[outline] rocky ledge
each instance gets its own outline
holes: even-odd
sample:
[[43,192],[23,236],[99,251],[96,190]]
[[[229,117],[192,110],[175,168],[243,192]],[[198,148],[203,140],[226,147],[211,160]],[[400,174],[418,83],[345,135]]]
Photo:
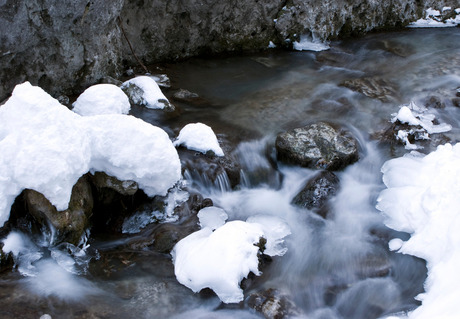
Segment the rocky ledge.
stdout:
[[68,3],[45,0],[35,0],[19,2],[7,0],[0,3],[0,23],[3,27],[0,31],[0,71],[3,75],[0,81],[0,101],[4,100],[15,85],[27,80],[58,97],[62,94],[68,95],[79,91],[107,76],[119,77],[124,66],[137,64],[139,60],[145,64],[197,55],[265,49],[272,42],[279,47],[288,47],[301,36],[313,36],[322,40],[365,33],[374,30],[401,27],[421,17],[427,7],[455,6],[458,2],[451,0],[400,0],[368,1],[352,0],[348,1],[278,0],[259,1],[255,0],[146,1],[142,0],[109,0],[96,1],[78,0]]

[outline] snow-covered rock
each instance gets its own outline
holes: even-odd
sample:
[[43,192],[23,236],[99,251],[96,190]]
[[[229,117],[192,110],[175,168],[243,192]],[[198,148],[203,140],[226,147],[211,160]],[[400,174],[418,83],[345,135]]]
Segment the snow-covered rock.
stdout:
[[128,114],[131,106],[130,105],[129,100],[125,93],[118,87],[112,84],[98,84],[90,87],[81,94],[73,104],[73,110],[74,112],[83,116],[99,115],[104,114]]
[[181,171],[179,157],[167,134],[161,129],[131,116],[114,114],[83,117],[69,110],[41,89],[26,82],[14,88],[11,98],[0,109],[0,173],[0,226],[8,219],[10,208],[15,198],[26,188],[41,192],[59,211],[67,209],[71,194],[72,188],[80,177],[89,171],[102,171],[121,180],[133,180],[150,196],[163,195],[179,180]]
[[[200,222],[203,227],[202,229],[189,235],[177,243],[172,252],[176,278],[182,284],[197,293],[204,288],[211,288],[224,303],[236,303],[243,300],[243,292],[239,285],[243,278],[247,277],[250,272],[260,276],[258,256],[261,242],[265,242],[265,254],[272,256],[282,256],[287,250],[283,245],[283,238],[290,234],[289,226],[278,218],[263,216],[258,216],[246,222],[237,220],[222,224],[226,217],[225,211],[215,208],[205,208],[205,212],[201,211]],[[214,226],[218,228],[213,231]]]
[[[460,24],[460,7],[452,11],[451,7],[444,7],[441,11],[430,8],[427,9],[425,13],[425,17],[418,20],[409,24],[409,27],[414,28],[425,28],[454,27]],[[451,13],[451,17],[446,18],[445,15],[446,11]]]
[[211,127],[208,126],[202,123],[195,123],[189,124],[182,128],[177,138],[174,142],[175,147],[181,145],[189,149],[197,151],[205,154],[209,151],[212,151],[215,155],[220,156],[224,156],[224,152],[220,146],[216,136]]
[[146,76],[138,76],[123,83],[121,88],[129,97],[133,104],[142,105],[148,108],[153,109],[159,109],[174,110],[173,106],[164,95],[156,82],[152,77]]
[[382,168],[384,182],[387,188],[381,192],[378,201],[377,207],[386,217],[386,225],[396,230],[411,233],[410,239],[404,242],[400,240],[390,241],[390,248],[401,253],[413,255],[427,260],[428,277],[425,283],[425,292],[416,298],[422,301],[422,305],[409,314],[408,318],[458,318],[458,301],[460,297],[460,274],[458,270],[460,266],[460,234],[458,230],[460,226],[460,196],[460,144],[453,145],[447,144],[438,147],[436,151],[424,156],[417,152],[413,152],[405,156],[387,161]]
[[418,106],[413,101],[408,105],[402,105],[397,113],[392,114],[391,122],[394,123],[398,122],[409,126],[409,129],[399,129],[396,133],[396,139],[401,141],[405,145],[405,149],[412,150],[418,149],[423,147],[410,142],[409,138],[416,140],[426,140],[430,139],[430,134],[434,134],[447,132],[451,130],[452,126],[446,123],[434,124],[435,119],[435,115],[428,110],[427,108]]

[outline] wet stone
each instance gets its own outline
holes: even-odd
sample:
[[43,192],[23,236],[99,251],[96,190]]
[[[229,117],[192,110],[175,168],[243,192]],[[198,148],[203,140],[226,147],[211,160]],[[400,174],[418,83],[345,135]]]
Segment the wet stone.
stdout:
[[427,108],[434,108],[441,109],[445,108],[446,105],[445,104],[440,97],[433,95],[426,98],[424,104]]
[[340,170],[353,163],[359,159],[358,146],[357,140],[346,131],[342,129],[337,129],[327,123],[321,122],[301,128],[297,128],[290,131],[279,134],[276,139],[277,158],[281,161],[310,168],[323,169],[334,171],[335,170]]
[[259,292],[251,294],[248,298],[247,301],[248,306],[259,312],[267,319],[280,319],[287,318],[294,315],[298,315],[299,311],[296,307],[294,303],[290,300],[290,296],[282,293],[279,290],[270,288],[264,291]]
[[303,208],[312,209],[321,209],[326,203],[330,198],[336,194],[339,187],[340,182],[337,176],[333,173],[329,171],[322,171],[310,179],[303,188],[294,198],[292,201],[293,204]]
[[456,107],[460,107],[460,97],[457,97],[452,99],[452,104]]
[[392,103],[397,102],[397,96],[399,96],[396,85],[385,79],[378,77],[366,77],[360,78],[347,80],[343,81],[340,85],[348,88],[354,91],[361,93],[366,96],[375,99],[379,100],[386,103]]
[[68,209],[62,211],[58,211],[45,196],[38,192],[28,189],[24,191],[24,199],[30,214],[46,229],[50,225],[56,230],[55,242],[52,244],[57,244],[61,242],[66,242],[77,245],[89,226],[89,220],[92,214],[94,204],[91,186],[86,175],[83,175],[73,187]]

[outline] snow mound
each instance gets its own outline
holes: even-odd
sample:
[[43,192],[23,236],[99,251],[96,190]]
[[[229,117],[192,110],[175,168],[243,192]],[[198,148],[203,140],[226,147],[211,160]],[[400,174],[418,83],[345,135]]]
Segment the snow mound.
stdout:
[[73,104],[73,111],[78,114],[84,116],[88,116],[106,114],[128,114],[131,106],[130,105],[129,100],[125,93],[118,87],[112,84],[98,84],[90,87],[81,94]]
[[396,138],[400,140],[405,144],[405,149],[414,150],[422,147],[415,145],[409,141],[409,136],[412,135],[416,140],[425,139],[429,139],[429,134],[433,134],[447,132],[451,130],[452,126],[445,123],[441,123],[437,125],[433,124],[436,115],[429,113],[427,108],[418,106],[413,101],[410,104],[401,106],[398,112],[391,115],[394,117],[391,120],[392,124],[399,120],[400,123],[407,124],[414,127],[408,130],[398,130]]
[[402,253],[416,256],[427,260],[428,277],[425,283],[426,292],[416,297],[422,301],[421,306],[409,314],[409,318],[456,318],[459,312],[458,301],[460,297],[460,274],[458,270],[460,266],[460,223],[459,207],[460,203],[460,144],[453,145],[447,144],[438,147],[436,151],[424,156],[418,153],[413,152],[403,157],[390,160],[385,163],[382,168],[384,182],[387,188],[380,193],[378,200],[377,208],[386,216],[386,225],[393,229],[406,232],[411,234],[411,238],[405,242],[399,241],[390,241],[391,249],[398,249]]
[[313,37],[306,35],[304,35],[300,37],[300,42],[295,41],[294,43],[293,41],[293,46],[294,50],[303,51],[317,51],[315,52],[324,51],[330,49],[330,47],[328,43],[320,40],[315,37]]
[[244,296],[239,284],[251,272],[257,275],[261,274],[258,268],[258,262],[259,244],[263,241],[262,238],[266,240],[265,246],[271,249],[266,249],[264,253],[272,256],[284,254],[287,249],[272,249],[276,246],[282,243],[282,239],[291,232],[285,231],[269,233],[270,230],[283,229],[287,225],[278,219],[262,216],[250,222],[238,221],[231,221],[219,227],[213,231],[213,227],[222,222],[227,217],[222,214],[223,210],[216,208],[212,210],[207,210],[201,214],[200,223],[205,226],[200,230],[186,237],[177,243],[172,252],[175,274],[178,281],[195,292],[199,292],[202,288],[211,288],[224,303],[237,303],[243,300]]
[[173,108],[169,101],[164,95],[156,82],[152,77],[146,76],[139,76],[125,82],[121,85],[121,89],[126,92],[134,104],[141,105],[151,109],[171,109]]
[[216,156],[224,156],[224,152],[219,145],[217,138],[211,127],[208,126],[202,123],[194,123],[192,124],[188,124],[180,131],[179,135],[174,143],[175,146],[179,146],[182,145],[189,149],[197,151],[205,154],[209,151],[213,151]]
[[[460,24],[460,8],[455,9],[455,13],[456,13],[455,17],[443,20],[443,16],[441,11],[430,8],[426,10],[425,18],[422,18],[414,22],[410,23],[408,27],[413,28],[422,28],[445,27],[454,27]],[[452,7],[444,7],[442,11],[450,11]]]
[[83,117],[69,110],[41,89],[26,82],[14,88],[11,98],[0,109],[0,172],[0,226],[8,219],[10,208],[15,198],[26,188],[35,190],[43,194],[59,210],[65,210],[70,199],[72,188],[79,178],[89,171],[102,171],[121,180],[134,180],[149,196],[163,195],[180,179],[180,163],[177,152],[166,133],[161,129],[130,116],[118,114],[100,115]]

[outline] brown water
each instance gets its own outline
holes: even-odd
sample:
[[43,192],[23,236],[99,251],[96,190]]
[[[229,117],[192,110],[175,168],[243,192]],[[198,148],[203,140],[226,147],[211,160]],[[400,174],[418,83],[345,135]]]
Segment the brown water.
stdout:
[[[373,34],[364,38],[331,43],[331,50],[322,52],[289,52],[274,50],[254,55],[214,58],[199,58],[164,66],[174,88],[165,93],[170,97],[176,87],[200,94],[200,103],[173,102],[180,111],[166,115],[154,110],[133,108],[132,114],[161,127],[173,136],[186,124],[199,121],[211,126],[222,141],[232,149],[244,169],[241,186],[234,190],[214,184],[193,174],[185,174],[190,187],[213,200],[215,205],[224,208],[231,219],[245,219],[252,215],[261,214],[280,217],[288,223],[293,234],[286,239],[287,254],[272,261],[261,276],[249,284],[246,295],[274,287],[288,297],[296,307],[299,318],[376,318],[394,313],[409,311],[419,304],[413,298],[422,291],[426,269],[423,261],[391,252],[387,248],[387,241],[394,237],[406,238],[405,234],[396,233],[383,226],[383,218],[375,208],[375,201],[382,187],[380,167],[388,158],[408,152],[402,147],[391,148],[370,138],[388,127],[391,116],[401,105],[413,101],[422,105],[434,95],[445,107],[430,110],[440,121],[452,124],[453,130],[445,134],[454,142],[460,140],[460,109],[452,105],[456,87],[460,87],[460,28],[436,30],[411,30],[395,33]],[[90,263],[83,257],[80,265],[69,272],[66,255],[53,253],[54,248],[47,247],[47,238],[35,242],[29,251],[42,253],[39,259],[30,259],[34,269],[32,276],[23,276],[18,270],[0,276],[0,318],[37,318],[46,313],[55,318],[262,318],[244,302],[239,305],[224,305],[210,293],[195,294],[176,281],[170,256],[149,250],[129,250],[123,244],[131,235],[123,235],[111,240],[95,235],[99,240],[90,239],[86,256],[92,258]],[[342,189],[331,202],[331,217],[325,220],[310,212],[293,207],[289,203],[313,171],[274,163],[273,148],[275,135],[284,130],[324,120],[344,125],[358,138],[360,145],[360,161],[339,174]],[[368,87],[365,95],[341,85],[343,81],[366,78],[380,87]]]

